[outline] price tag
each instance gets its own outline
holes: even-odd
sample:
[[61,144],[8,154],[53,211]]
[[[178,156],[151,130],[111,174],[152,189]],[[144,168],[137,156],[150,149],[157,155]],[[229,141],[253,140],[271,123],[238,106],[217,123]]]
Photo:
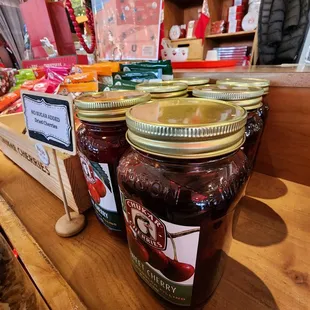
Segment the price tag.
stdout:
[[22,97],[27,133],[30,138],[50,147],[61,151],[71,155],[76,155],[76,147],[73,112],[73,101],[71,96],[52,95],[28,91],[22,91],[21,97]]

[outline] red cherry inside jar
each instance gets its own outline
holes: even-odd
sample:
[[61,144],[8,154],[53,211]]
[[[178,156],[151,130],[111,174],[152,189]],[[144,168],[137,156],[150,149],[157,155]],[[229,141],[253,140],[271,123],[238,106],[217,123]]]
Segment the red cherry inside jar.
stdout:
[[125,230],[119,189],[116,174],[116,170],[119,160],[129,146],[126,140],[125,136],[127,129],[125,118],[125,114],[128,108],[136,104],[149,101],[150,95],[143,92],[133,91],[127,92],[109,92],[88,94],[80,96],[75,100],[75,104],[78,109],[77,115],[81,121],[81,124],[77,131],[77,143],[82,166],[91,199],[98,219],[111,231],[121,235]]
[[199,307],[206,303],[218,285],[223,272],[232,237],[232,229],[237,217],[236,206],[244,192],[249,173],[249,164],[246,156],[240,149],[244,141],[247,114],[244,109],[231,104],[202,99],[191,98],[155,101],[131,108],[126,115],[128,128],[127,139],[132,148],[126,152],[119,162],[118,176],[133,268],[142,279],[167,303],[190,308]]

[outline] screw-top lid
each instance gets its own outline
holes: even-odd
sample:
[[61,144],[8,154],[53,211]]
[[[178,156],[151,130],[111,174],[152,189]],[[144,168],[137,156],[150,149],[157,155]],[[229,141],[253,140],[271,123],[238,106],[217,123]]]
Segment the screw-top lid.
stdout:
[[164,81],[162,82],[154,83],[150,83],[144,82],[146,83],[139,84],[136,86],[136,90],[148,92],[152,94],[156,93],[160,93],[177,92],[187,90],[188,86],[184,83],[171,81]]
[[173,98],[175,99],[157,100],[144,104],[138,105],[129,109],[126,115],[126,119],[128,128],[127,137],[128,142],[134,147],[148,153],[164,157],[189,159],[214,157],[232,152],[240,148],[244,141],[245,127],[247,115],[246,111],[242,108],[230,103],[220,101],[195,98]]
[[270,81],[265,79],[249,78],[227,78],[225,79],[217,80],[216,84],[221,85],[241,86],[252,87],[259,87],[264,89],[264,94],[267,94],[269,91]]
[[152,99],[160,99],[173,98],[187,96],[188,94],[188,90],[183,90],[181,91],[174,92],[160,93],[155,93],[151,94]]
[[174,78],[174,79],[175,82],[179,82],[187,84],[189,86],[196,86],[208,84],[210,80],[209,78],[190,77],[189,77],[186,77],[182,78]]
[[77,117],[81,120],[98,123],[99,122],[107,122],[120,121],[125,120],[125,116],[127,109],[137,104],[142,103],[148,102],[151,98],[150,94],[144,92],[138,91],[112,91],[110,92],[103,92],[87,94],[82,95],[76,98],[74,102],[77,109]]
[[264,93],[263,89],[255,87],[236,86],[224,85],[204,85],[206,86],[195,87],[193,90],[193,95],[196,97],[211,99],[230,101],[237,105],[241,106],[247,110],[251,110],[259,108],[262,106],[262,96]]

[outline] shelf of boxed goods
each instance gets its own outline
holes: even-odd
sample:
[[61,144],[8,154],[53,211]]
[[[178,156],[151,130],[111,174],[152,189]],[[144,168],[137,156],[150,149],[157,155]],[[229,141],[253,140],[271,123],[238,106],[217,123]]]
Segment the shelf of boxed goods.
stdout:
[[[129,251],[126,242],[113,236],[100,224],[91,210],[86,213],[88,225],[80,234],[73,238],[63,239],[56,235],[54,229],[55,222],[63,213],[62,203],[41,185],[0,153],[1,172],[0,177],[0,225],[16,249],[34,281],[50,308],[55,310],[68,309],[166,309],[135,274],[131,267]],[[255,172],[248,188],[247,195],[240,203],[241,211],[225,273],[219,286],[205,309],[228,309],[232,310],[243,309],[261,310],[280,309],[308,309],[308,272],[310,268],[309,260],[305,259],[310,256],[310,232],[309,221],[310,187]]]

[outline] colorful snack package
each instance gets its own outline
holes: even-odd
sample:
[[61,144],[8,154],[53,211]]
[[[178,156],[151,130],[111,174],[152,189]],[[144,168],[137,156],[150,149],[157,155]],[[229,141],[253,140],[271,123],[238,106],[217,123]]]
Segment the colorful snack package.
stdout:
[[92,72],[79,73],[71,75],[68,75],[64,80],[64,84],[74,84],[90,82],[95,82],[98,80],[98,76],[96,71],[90,71]]
[[74,93],[93,92],[98,92],[98,82],[89,82],[87,83],[81,83],[65,84],[61,84],[58,91],[58,94],[63,95],[67,95],[70,93]]
[[72,71],[70,72],[77,73],[83,73],[96,71],[99,77],[100,76],[112,76],[112,73],[120,71],[119,64],[120,63],[107,62],[103,62],[105,63],[98,63],[91,65],[76,65],[72,67]]
[[5,110],[1,113],[0,114],[3,115],[13,114],[16,113],[23,112],[23,109],[22,102],[21,98],[19,99],[14,102]]
[[51,81],[56,84],[60,84],[63,83],[64,79],[68,74],[69,76],[70,68],[71,67],[62,66],[56,67],[58,66],[45,66],[45,70],[47,79]]
[[112,74],[114,83],[118,80],[124,80],[131,81],[139,83],[143,83],[144,81],[157,82],[162,82],[162,69],[141,69],[138,71],[133,71],[117,72]]
[[172,67],[171,62],[170,60],[160,60],[158,61],[139,62],[124,64],[120,64],[121,71],[125,72],[128,71],[137,71],[140,69],[148,69],[152,70],[157,69],[162,69],[162,80],[164,81],[169,80],[173,80],[173,71]]
[[1,97],[0,98],[0,112],[4,111],[5,110],[13,103],[20,98],[20,91],[18,90],[11,93],[9,93]]
[[46,72],[44,67],[37,67],[39,68],[34,68],[33,71],[36,78],[37,79],[43,78],[44,77],[45,79],[46,75]]
[[116,80],[113,85],[112,88],[124,89],[129,90],[134,90],[136,89],[136,85],[140,84],[138,82],[123,80]]

